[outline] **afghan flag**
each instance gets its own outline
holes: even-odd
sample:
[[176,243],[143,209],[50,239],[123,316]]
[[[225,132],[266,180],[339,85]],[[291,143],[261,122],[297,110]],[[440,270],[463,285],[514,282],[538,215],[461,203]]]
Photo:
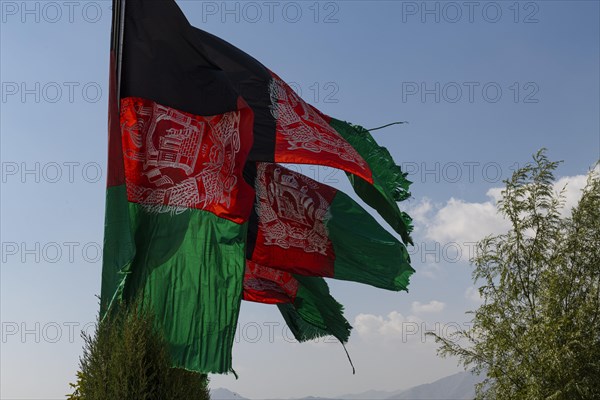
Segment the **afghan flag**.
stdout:
[[227,42],[200,29],[195,29],[199,41],[209,56],[229,77],[254,112],[254,143],[248,160],[282,163],[310,164],[325,165],[346,171],[357,194],[380,214],[401,237],[405,243],[412,243],[410,236],[412,228],[411,218],[399,209],[397,203],[410,197],[408,176],[393,160],[387,149],[378,145],[367,129],[327,116],[302,100],[287,83],[254,58]]
[[173,1],[127,0],[122,43],[120,98],[116,96],[116,81],[112,70],[109,145],[109,162],[101,306],[103,313],[124,301],[139,297],[156,315],[157,324],[169,343],[174,366],[206,373],[223,373],[231,371],[231,352],[243,290],[247,225],[254,198],[253,189],[242,179],[243,168],[252,145],[253,114],[225,74],[212,63],[201,50],[194,31]]
[[[330,334],[346,342],[351,328],[322,277],[350,280],[392,290],[405,290],[412,272],[406,248],[345,194],[280,166],[276,163],[322,164],[347,171],[356,193],[383,216],[406,242],[410,242],[410,218],[399,210],[396,202],[409,197],[407,176],[394,163],[387,150],[377,145],[367,130],[324,115],[298,97],[286,83],[247,54],[221,40],[191,26],[173,0],[127,0],[125,7],[115,7],[120,0],[114,0],[113,36],[109,116],[109,156],[101,303],[101,314],[137,297],[157,315],[157,326],[165,334],[175,366],[204,373],[225,373],[231,371],[231,351],[242,298],[276,304],[299,341]],[[271,290],[258,291],[244,284],[247,262],[267,270],[284,272],[274,281],[253,269],[254,282],[272,282]]]
[[297,276],[287,272],[267,267],[248,261],[244,278],[244,300],[268,304],[277,304],[280,311],[290,330],[298,341],[302,342],[324,336],[335,336],[342,344],[347,342],[352,328],[348,321],[343,317],[343,306],[330,295],[328,285],[322,278]]
[[338,339],[343,346],[354,373],[354,366],[344,345],[348,341],[352,327],[343,315],[343,306],[330,295],[328,286],[323,278],[298,276],[279,270],[259,265],[248,260],[244,280],[244,300],[268,304],[276,304],[286,323],[296,340],[303,342],[325,336],[332,336]]
[[248,239],[247,258],[256,264],[307,277],[326,277],[357,282],[395,291],[406,290],[413,270],[406,247],[391,234],[378,224],[374,218],[352,199],[342,192],[274,163],[259,162],[246,165],[245,176],[248,182],[253,182],[256,194],[255,206],[250,221]]

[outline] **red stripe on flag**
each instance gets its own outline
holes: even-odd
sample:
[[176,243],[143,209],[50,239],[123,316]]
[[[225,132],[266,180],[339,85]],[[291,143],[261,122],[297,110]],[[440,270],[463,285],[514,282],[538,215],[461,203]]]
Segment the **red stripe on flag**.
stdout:
[[275,73],[271,72],[272,78],[269,89],[271,97],[271,112],[276,121],[275,155],[273,160],[278,163],[292,163],[325,165],[344,170],[360,177],[370,183],[373,182],[371,171],[367,163],[351,145],[337,132],[329,125],[327,119],[313,107],[305,102],[282,80]]
[[262,266],[251,261],[247,260],[243,286],[244,288],[244,300],[268,304],[293,303],[297,294],[299,283],[290,273]]
[[272,163],[257,163],[257,173],[255,185],[256,195],[256,211],[258,215],[258,232],[251,260],[263,265],[298,274],[312,276],[333,277],[335,256],[333,246],[329,238],[325,223],[330,205],[337,192],[334,188],[319,183],[307,177]]
[[125,184],[125,175],[124,170],[120,130],[119,125],[119,103],[117,97],[116,60],[114,51],[110,51],[109,93],[108,116],[108,160],[107,187],[119,186]]
[[252,188],[242,179],[242,172],[252,141],[252,112],[248,107],[214,116],[199,116],[177,110],[145,99],[130,97],[121,100],[120,120],[121,124],[123,153],[128,197],[129,201],[141,204],[156,212],[179,212],[189,208],[202,209],[237,223],[243,223],[248,219],[254,194]]

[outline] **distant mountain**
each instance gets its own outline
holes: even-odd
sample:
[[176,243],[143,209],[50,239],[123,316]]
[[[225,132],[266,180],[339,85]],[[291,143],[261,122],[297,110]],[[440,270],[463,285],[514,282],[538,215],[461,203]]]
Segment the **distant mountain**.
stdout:
[[[315,397],[311,396],[295,400],[472,400],[475,396],[475,385],[483,381],[484,377],[475,375],[468,371],[466,372],[460,372],[433,382],[416,386],[408,389],[389,392],[383,391],[371,390],[356,394],[350,394],[329,398]],[[238,394],[222,388],[211,390],[211,400],[249,400]]]
[[248,399],[236,393],[224,388],[218,388],[216,389],[212,389],[210,390],[210,394],[211,400],[248,400]]
[[467,371],[455,374],[435,381],[431,383],[416,386],[389,397],[386,399],[393,400],[467,400],[475,398],[475,385],[483,381],[484,377],[475,375]]
[[370,390],[365,392],[354,394],[347,394],[337,397],[338,399],[351,400],[384,400],[390,398],[394,395],[402,392],[402,390],[394,391],[393,392],[387,391]]
[[[311,396],[307,396],[299,399],[289,399],[292,400],[336,400],[331,398],[317,397]],[[275,400],[280,400],[278,399],[272,399]]]

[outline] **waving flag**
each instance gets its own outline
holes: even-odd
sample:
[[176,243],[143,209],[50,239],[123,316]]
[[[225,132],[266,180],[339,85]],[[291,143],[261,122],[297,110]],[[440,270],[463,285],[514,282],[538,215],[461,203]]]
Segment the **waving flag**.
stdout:
[[254,170],[251,165],[246,166],[245,179],[254,180],[256,202],[249,228],[248,259],[258,264],[300,275],[328,277],[358,282],[390,290],[406,290],[410,276],[414,271],[410,265],[410,260],[406,247],[377,223],[375,219],[350,198],[340,191],[276,164],[259,162]]
[[301,342],[329,335],[336,337],[341,343],[346,343],[350,335],[351,326],[343,316],[343,306],[336,301],[329,293],[329,289],[323,278],[295,276],[290,273],[256,264],[248,260],[244,280],[244,300],[269,304],[277,304],[288,326],[296,339]]
[[225,41],[199,29],[195,29],[199,41],[212,60],[227,74],[254,112],[254,144],[249,156],[249,160],[282,163],[313,164],[330,166],[346,171],[357,194],[380,214],[401,237],[405,243],[411,243],[410,233],[412,226],[410,216],[399,210],[397,202],[409,198],[409,181],[386,149],[378,145],[366,129],[327,116],[305,102],[278,76],[252,57]]
[[231,370],[231,351],[240,307],[245,260],[246,225],[255,193],[242,177],[242,170],[252,144],[253,114],[226,77],[197,47],[194,31],[173,1],[128,0],[126,6],[120,93],[119,129],[116,124],[114,97],[112,106],[105,242],[103,267],[102,307],[105,312],[116,299],[130,299],[139,295],[152,310],[169,344],[175,366],[197,371],[223,373]]
[[101,314],[138,296],[155,313],[157,326],[164,332],[175,366],[204,373],[232,371],[231,351],[242,299],[277,305],[294,336],[301,341],[331,334],[345,344],[352,328],[343,315],[343,308],[331,295],[323,277],[353,281],[391,290],[406,290],[412,270],[405,245],[379,225],[365,210],[343,193],[287,169],[276,163],[301,163],[325,165],[345,170],[357,194],[380,213],[406,244],[410,242],[411,219],[396,204],[409,196],[407,177],[364,128],[331,118],[304,102],[283,80],[247,54],[218,38],[191,26],[173,0],[126,0],[113,0],[113,37],[111,52],[108,179],[101,301]]

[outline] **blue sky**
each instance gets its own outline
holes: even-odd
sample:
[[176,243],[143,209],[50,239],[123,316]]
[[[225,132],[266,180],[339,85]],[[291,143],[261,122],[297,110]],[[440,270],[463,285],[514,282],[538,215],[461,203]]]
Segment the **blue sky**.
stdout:
[[[541,147],[547,147],[550,158],[564,161],[558,173],[569,186],[569,204],[574,204],[583,176],[600,157],[599,3],[595,1],[479,2],[338,1],[311,2],[205,2],[190,0],[178,2],[192,24],[224,38],[257,58],[300,91],[303,98],[328,114],[372,128],[399,119],[410,123],[376,132],[375,137],[411,175],[413,198],[404,205],[416,221],[413,277],[409,293],[393,293],[344,282],[329,282],[334,296],[346,306],[346,316],[355,327],[348,348],[358,372],[353,376],[341,346],[327,340],[302,344],[292,343],[274,306],[243,303],[238,340],[234,348],[234,367],[241,377],[213,376],[212,387],[224,386],[253,398],[343,394],[371,389],[394,390],[427,382],[457,371],[456,361],[436,358],[434,342],[422,340],[423,330],[439,328],[449,333],[454,323],[463,326],[470,320],[463,312],[477,306],[467,261],[469,245],[479,237],[503,229],[503,221],[493,213],[500,182]],[[1,398],[62,398],[73,378],[81,351],[80,329],[90,327],[97,314],[101,264],[98,251],[102,242],[106,160],[106,118],[110,1],[60,2],[2,0],[0,38],[2,191],[1,196],[1,394]],[[352,193],[341,171],[303,166],[301,172]]]

